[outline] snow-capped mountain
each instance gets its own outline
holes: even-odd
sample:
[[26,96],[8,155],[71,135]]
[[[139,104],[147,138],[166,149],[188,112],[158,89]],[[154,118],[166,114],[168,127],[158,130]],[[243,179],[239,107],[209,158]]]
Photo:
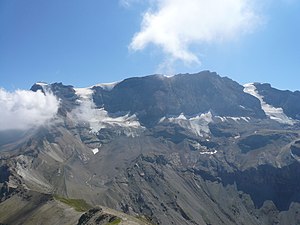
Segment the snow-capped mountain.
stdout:
[[[196,74],[181,74],[170,77],[159,75],[130,78],[110,84],[99,84],[85,88],[78,88],[60,83],[49,84],[37,83],[32,86],[31,91],[41,91],[46,94],[51,92],[59,99],[60,105],[57,115],[50,123],[21,132],[7,131],[0,132],[0,223],[15,224],[27,224],[35,218],[42,218],[39,213],[33,214],[24,212],[24,208],[17,208],[10,214],[1,216],[7,207],[20,202],[39,205],[38,212],[42,212],[46,204],[53,206],[46,217],[51,216],[56,209],[61,212],[65,209],[56,205],[58,200],[50,196],[59,196],[72,199],[83,199],[93,206],[100,205],[142,218],[146,224],[232,224],[247,225],[300,224],[299,212],[300,208],[300,131],[299,127],[300,111],[300,92],[283,91],[273,88],[268,84],[251,83],[243,86],[230,79],[208,71],[204,71]],[[93,214],[89,217],[85,214],[85,218],[99,218],[103,215]],[[40,200],[41,196],[48,196],[45,201]],[[68,219],[67,215],[61,217],[61,221]],[[22,219],[15,216],[22,215]]]

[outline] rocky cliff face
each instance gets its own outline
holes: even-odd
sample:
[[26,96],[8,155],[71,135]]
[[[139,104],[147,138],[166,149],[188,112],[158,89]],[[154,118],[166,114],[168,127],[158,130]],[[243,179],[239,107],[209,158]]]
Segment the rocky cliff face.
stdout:
[[101,84],[88,88],[75,88],[61,84],[33,85],[32,90],[52,91],[61,101],[58,115],[52,124],[16,134],[5,132],[0,134],[0,167],[1,199],[0,208],[16,195],[20,188],[46,194],[86,200],[89,204],[106,206],[149,221],[154,224],[243,224],[247,225],[300,224],[299,212],[300,208],[299,182],[300,162],[299,144],[300,138],[298,115],[300,111],[295,103],[300,100],[299,92],[279,91],[265,84],[250,84],[242,86],[228,78],[223,78],[215,73],[205,71],[197,74],[182,74],[171,77],[156,75],[129,79],[113,84]]
[[172,77],[166,77],[161,75],[157,75],[139,78],[130,78],[116,84],[112,90],[106,90],[101,87],[94,87],[93,99],[97,107],[104,107],[109,113],[121,112],[128,112],[137,114],[141,122],[146,125],[153,125],[158,122],[161,118],[167,115],[178,115],[182,113],[188,116],[192,116],[210,111],[219,116],[249,116],[257,118],[264,118],[264,112],[262,111],[258,100],[243,92],[243,87],[237,83],[227,78],[222,78],[215,73],[205,71],[198,74],[182,74]]

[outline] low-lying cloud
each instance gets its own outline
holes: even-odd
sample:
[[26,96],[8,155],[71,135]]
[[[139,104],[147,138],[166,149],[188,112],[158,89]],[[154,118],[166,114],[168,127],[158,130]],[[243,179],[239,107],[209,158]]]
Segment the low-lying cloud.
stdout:
[[59,107],[59,100],[51,93],[46,93],[46,95],[40,91],[35,92],[31,91],[23,90],[17,90],[14,92],[9,92],[5,90],[0,88],[0,131],[7,130],[24,130],[39,126],[44,124],[55,116]]
[[[152,44],[161,48],[162,50],[171,61],[178,60],[188,63],[200,63],[200,59],[191,49],[191,45],[200,45],[210,43],[216,43],[236,39],[241,35],[250,32],[260,23],[260,19],[256,12],[253,0],[187,0],[149,0],[149,9],[143,15],[140,31],[135,34],[129,48],[135,51],[145,49],[148,45]],[[123,4],[130,4],[134,0],[122,0]]]

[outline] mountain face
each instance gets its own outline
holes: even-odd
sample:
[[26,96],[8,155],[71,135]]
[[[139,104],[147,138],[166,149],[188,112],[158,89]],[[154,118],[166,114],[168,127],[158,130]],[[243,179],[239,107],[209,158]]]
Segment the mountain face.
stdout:
[[170,115],[178,115],[182,113],[188,116],[192,116],[204,112],[211,111],[217,115],[224,116],[249,116],[257,118],[263,118],[264,114],[261,109],[259,101],[243,92],[243,87],[228,78],[220,78],[217,74],[208,72],[202,72],[201,74],[183,75],[179,75],[170,78],[159,75],[140,78],[131,78],[119,83],[111,90],[106,90],[101,87],[94,87],[93,99],[97,107],[102,107],[110,113],[121,112],[129,112],[132,114],[136,113],[140,121],[147,126],[156,124],[163,116]]
[[300,106],[298,103],[298,101],[300,97],[300,92],[298,91],[292,92],[287,90],[285,91],[281,91],[274,88],[272,88],[270,84],[261,84],[257,83],[255,85],[260,95],[264,96],[264,101],[268,104],[272,105],[277,108],[282,108],[284,113],[288,116],[294,119],[300,119],[300,113],[299,115],[300,110]]
[[[49,84],[38,83],[32,86],[31,91],[42,90],[45,94],[52,92],[60,101],[60,107],[56,117],[46,125],[25,131],[4,131],[0,133],[0,216],[0,224],[25,224],[33,218],[44,220],[66,210],[68,206],[56,199],[84,199],[90,206],[114,209],[136,217],[131,224],[207,224],[268,225],[278,224],[291,225],[300,224],[300,137],[299,114],[300,92],[282,91],[273,88],[268,84],[253,83],[242,86],[228,78],[221,77],[215,73],[204,71],[197,74],[181,74],[171,77],[159,75],[131,78],[113,84],[101,84],[86,88],[76,88],[59,83]],[[103,214],[99,208],[94,208],[82,215],[73,211],[53,221],[63,225],[67,219],[72,224],[109,224],[113,220],[125,223],[126,219],[117,213]],[[39,213],[33,213],[32,205],[36,205]],[[14,220],[17,214],[24,219]],[[12,207],[21,203],[22,207]],[[46,209],[46,216],[41,216]]]

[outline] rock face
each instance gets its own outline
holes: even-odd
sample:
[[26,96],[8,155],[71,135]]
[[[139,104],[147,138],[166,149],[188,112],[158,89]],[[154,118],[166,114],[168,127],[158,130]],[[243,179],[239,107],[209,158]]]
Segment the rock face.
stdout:
[[161,75],[157,75],[139,78],[129,78],[117,84],[113,89],[108,91],[100,87],[94,87],[95,91],[93,97],[95,104],[99,107],[104,107],[109,113],[120,112],[124,112],[136,113],[143,124],[148,125],[152,125],[159,121],[160,118],[166,115],[178,115],[182,113],[189,116],[210,111],[214,112],[216,115],[225,116],[249,116],[262,119],[265,115],[261,109],[259,101],[251,96],[243,92],[243,87],[237,83],[227,78],[222,78],[215,73],[205,71],[198,74],[181,74],[170,78]]
[[[9,131],[0,133],[0,212],[19,199],[18,194],[24,190],[46,196],[58,195],[73,199],[83,199],[91,205],[101,205],[101,209],[96,207],[82,215],[77,214],[75,224],[125,223],[124,214],[101,210],[108,207],[131,215],[142,220],[130,219],[133,224],[182,224],[230,224],[247,225],[300,224],[300,178],[300,137],[299,118],[300,110],[296,102],[300,101],[299,92],[282,91],[274,89],[270,85],[254,83],[243,86],[229,79],[207,71],[196,74],[182,74],[170,77],[159,75],[127,79],[113,84],[101,84],[86,88],[76,88],[59,83],[51,84],[35,84],[31,91],[42,90],[46,95],[50,90],[60,99],[61,103],[57,118],[50,125],[16,133]],[[0,218],[0,223],[13,224],[12,217],[4,219]],[[31,214],[27,214],[18,208],[24,218],[29,218]],[[28,198],[25,205],[34,203]],[[52,205],[49,216],[56,206]],[[46,202],[53,202],[50,197]]]

